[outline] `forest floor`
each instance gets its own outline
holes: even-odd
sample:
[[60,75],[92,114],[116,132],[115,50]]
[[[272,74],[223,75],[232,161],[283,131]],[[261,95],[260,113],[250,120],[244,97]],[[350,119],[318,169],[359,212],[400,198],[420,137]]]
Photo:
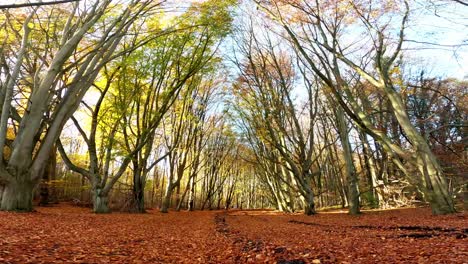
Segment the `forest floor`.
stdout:
[[53,207],[38,207],[35,213],[18,213],[0,212],[0,263],[280,263],[284,264],[317,263],[468,263],[468,233],[467,214],[463,213],[447,216],[432,216],[429,209],[424,208],[366,212],[359,216],[350,216],[342,212],[329,212],[311,216],[296,214],[286,214],[270,211],[217,211],[173,212],[163,214],[153,210],[146,214],[115,213],[107,215],[90,214],[89,209],[60,205]]

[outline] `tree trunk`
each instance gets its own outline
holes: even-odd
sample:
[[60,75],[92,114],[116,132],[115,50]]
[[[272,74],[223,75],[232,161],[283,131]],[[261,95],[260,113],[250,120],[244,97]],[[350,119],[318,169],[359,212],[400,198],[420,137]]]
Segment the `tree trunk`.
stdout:
[[20,211],[29,212],[33,211],[33,195],[35,184],[30,181],[11,181],[4,186],[1,201],[0,210],[9,211]]
[[110,210],[108,206],[108,195],[102,192],[102,189],[98,188],[96,188],[93,192],[93,212],[96,213],[100,214],[103,213],[110,213]]
[[180,209],[181,209],[185,199],[186,195],[190,188],[191,181],[189,178],[189,181],[187,183],[183,193],[182,193],[181,197],[178,202],[177,204],[176,211],[180,211]]
[[130,211],[136,213],[145,213],[144,189],[145,185],[145,184],[142,179],[140,172],[136,173],[134,169],[133,186],[132,193],[133,197],[132,198],[133,200],[131,206]]
[[40,185],[40,198],[39,205],[46,206],[50,204],[54,200],[53,195],[54,195],[53,186],[53,182],[56,178],[56,148],[54,147],[50,150],[49,159],[45,168],[42,179],[42,183]]
[[164,213],[168,213],[168,209],[170,205],[170,201],[172,193],[173,187],[173,183],[169,181],[172,179],[169,179],[168,184],[165,195],[164,195],[162,203],[160,210],[160,212]]
[[[367,170],[369,174],[369,184],[372,189],[372,196],[375,202],[375,207],[381,207],[383,202],[382,191],[378,182],[377,174],[376,169],[376,164],[368,142],[367,137],[364,132],[360,132],[360,135],[362,143],[364,158],[364,162]],[[383,185],[383,180],[382,183]]]
[[312,182],[311,176],[304,176],[304,181],[300,181],[300,185],[302,185],[297,187],[302,187],[301,196],[304,208],[304,214],[307,215],[312,215],[316,214],[315,204],[314,199],[314,195],[313,191],[311,187],[311,180]]
[[304,195],[304,214],[307,215],[312,215],[316,214],[314,199],[314,196],[312,191],[306,191],[306,195]]
[[3,193],[4,187],[3,185],[0,185],[0,205],[1,205]]
[[448,186],[445,178],[442,174],[442,169],[439,164],[436,158],[430,150],[419,150],[419,154],[417,159],[418,169],[423,176],[423,180],[422,182],[423,188],[421,188],[425,197],[431,206],[432,212],[435,215],[439,215],[452,213],[456,212],[453,202],[448,190]]
[[144,213],[146,212],[145,208],[144,189],[144,185],[140,182],[138,182],[138,187],[135,183],[134,187],[133,196],[134,202],[132,210],[132,212],[140,213]]
[[416,129],[411,123],[400,96],[392,87],[386,87],[385,91],[387,92],[388,97],[397,119],[400,125],[415,149],[416,166],[422,176],[420,179],[419,184],[423,192],[425,197],[430,204],[432,209],[432,213],[436,215],[453,213],[456,212],[453,202],[453,200],[449,192],[448,185],[444,176],[443,171],[440,165],[425,139]]
[[180,201],[181,203],[180,194],[180,181],[179,181],[176,186],[175,189],[176,189],[175,196],[176,196],[175,199],[175,205],[178,206],[179,204]]
[[191,181],[190,185],[190,190],[188,206],[188,211],[193,211],[195,208],[195,194],[196,180],[196,176],[193,176],[190,181]]
[[354,215],[359,214],[360,210],[358,184],[357,174],[354,165],[352,155],[351,148],[349,140],[348,129],[347,123],[342,109],[338,108],[335,113],[336,117],[340,140],[342,144],[343,150],[343,158],[345,162],[344,172],[346,180],[348,191],[348,196],[349,214]]

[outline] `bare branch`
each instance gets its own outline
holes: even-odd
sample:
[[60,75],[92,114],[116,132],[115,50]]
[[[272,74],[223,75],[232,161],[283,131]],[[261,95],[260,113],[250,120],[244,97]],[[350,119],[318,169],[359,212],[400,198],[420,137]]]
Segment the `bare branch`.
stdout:
[[18,8],[27,7],[40,6],[49,5],[60,4],[64,3],[77,2],[81,0],[60,0],[58,1],[50,1],[44,2],[28,3],[14,4],[0,5],[0,10],[3,9]]

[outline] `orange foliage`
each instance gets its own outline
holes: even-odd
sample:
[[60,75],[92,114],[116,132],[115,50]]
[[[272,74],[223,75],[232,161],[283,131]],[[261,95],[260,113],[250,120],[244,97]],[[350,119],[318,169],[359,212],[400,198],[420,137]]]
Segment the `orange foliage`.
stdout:
[[368,212],[356,217],[340,213],[324,213],[314,216],[283,214],[270,211],[249,211],[171,212],[165,215],[152,210],[147,214],[126,214],[94,215],[85,209],[67,206],[40,208],[34,213],[14,213],[0,212],[0,263],[107,263],[111,262],[118,263],[461,263],[466,259],[468,250],[466,222],[466,215],[432,216],[429,209],[411,209],[375,212]]

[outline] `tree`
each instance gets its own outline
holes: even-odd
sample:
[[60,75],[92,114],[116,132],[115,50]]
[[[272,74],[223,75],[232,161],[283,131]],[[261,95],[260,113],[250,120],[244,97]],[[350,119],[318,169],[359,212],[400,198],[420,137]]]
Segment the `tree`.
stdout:
[[[236,89],[241,90],[237,93],[239,101],[238,109],[251,136],[258,137],[261,144],[257,147],[264,147],[268,150],[260,153],[273,152],[278,156],[270,157],[270,166],[279,166],[280,174],[283,182],[299,193],[307,216],[315,213],[314,193],[312,189],[312,178],[319,173],[313,167],[317,159],[316,149],[314,137],[314,124],[317,113],[317,100],[318,93],[315,84],[307,79],[306,69],[300,69],[299,65],[294,64],[295,58],[287,54],[286,50],[281,49],[280,45],[273,42],[271,36],[266,33],[264,44],[260,40],[263,36],[254,35],[253,27],[250,27],[244,32],[246,36],[241,43],[240,50],[244,61],[237,62],[240,75]],[[297,66],[304,81],[306,101],[303,106],[293,99],[293,89],[297,87],[295,81],[297,77],[295,70]]]
[[51,5],[67,3],[81,1],[79,0],[60,0],[56,1],[51,1],[32,3],[13,4],[5,5],[0,5],[0,10],[3,9],[16,8],[27,7],[42,6],[47,5]]
[[[409,167],[405,168],[397,158],[401,158],[418,171],[417,177],[411,179],[421,190],[430,204],[434,214],[447,214],[455,211],[452,199],[441,167],[426,141],[411,122],[399,91],[404,89],[403,85],[394,78],[392,71],[396,66],[404,41],[404,34],[409,14],[409,5],[406,1],[402,1],[403,10],[398,10],[395,5],[398,1],[370,3],[366,1],[354,1],[350,3],[343,1],[337,1],[329,4],[318,1],[310,4],[305,1],[276,1],[267,5],[261,1],[256,1],[270,16],[282,26],[290,41],[309,66],[325,85],[331,89],[337,102],[341,105],[350,118],[355,122],[368,134],[375,138],[385,149],[402,170],[407,171],[406,175],[410,176]],[[384,94],[399,125],[407,136],[410,145],[407,150],[396,144],[370,121],[358,101],[352,89],[361,85],[371,85]],[[371,44],[364,55],[346,52],[352,47],[344,39],[346,33],[344,26],[352,26],[361,29]],[[397,30],[396,41],[392,41],[392,25],[389,21],[389,17],[399,17],[401,22]],[[295,12],[293,19],[299,17],[298,22],[287,19],[283,6],[290,6]],[[352,74],[343,74],[348,71]]]
[[[7,160],[1,157],[0,176],[4,186],[0,210],[18,210],[31,211],[33,190],[41,178],[51,150],[60,134],[64,125],[78,107],[81,101],[102,68],[117,55],[115,51],[128,28],[148,11],[157,7],[159,3],[135,0],[120,6],[113,5],[111,0],[106,1],[95,1],[87,5],[73,4],[63,28],[54,32],[53,37],[56,41],[52,49],[46,49],[43,55],[34,52],[34,44],[43,45],[29,40],[28,35],[30,25],[37,25],[40,29],[41,13],[29,9],[30,14],[23,24],[23,42],[16,57],[12,71],[8,73],[9,83],[4,89],[7,95],[18,86],[18,80],[25,79],[29,81],[25,95],[26,99],[26,105],[11,107],[12,102],[9,96],[5,96],[2,102],[2,115],[8,117],[8,112],[16,113],[24,106],[21,114],[12,116],[13,124],[17,132],[13,143],[8,146],[11,150],[11,157]],[[33,60],[35,56],[39,56],[39,63],[33,76],[15,69],[20,69],[24,62]],[[0,135],[4,135],[10,118],[3,118],[0,122]],[[0,146],[6,145],[6,136],[1,136],[0,141]],[[28,52],[29,58],[25,60],[26,47],[33,52]],[[58,9],[52,8],[49,14],[57,14]]]

